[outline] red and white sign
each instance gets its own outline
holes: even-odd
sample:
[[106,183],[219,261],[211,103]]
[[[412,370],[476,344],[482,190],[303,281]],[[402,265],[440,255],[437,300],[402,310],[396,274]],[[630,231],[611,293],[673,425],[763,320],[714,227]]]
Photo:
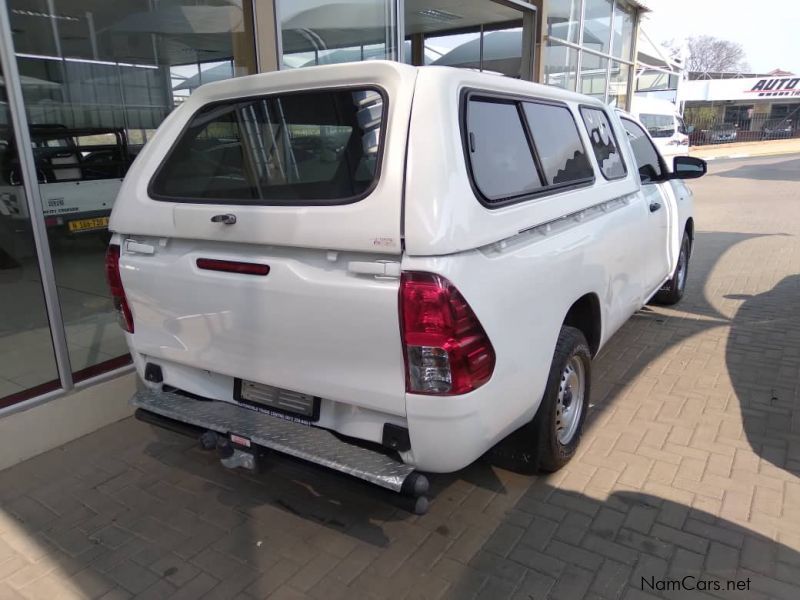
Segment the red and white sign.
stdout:
[[715,80],[694,80],[683,82],[680,89],[680,101],[707,101],[750,100],[764,98],[794,98],[800,101],[800,77],[799,76],[767,77]]

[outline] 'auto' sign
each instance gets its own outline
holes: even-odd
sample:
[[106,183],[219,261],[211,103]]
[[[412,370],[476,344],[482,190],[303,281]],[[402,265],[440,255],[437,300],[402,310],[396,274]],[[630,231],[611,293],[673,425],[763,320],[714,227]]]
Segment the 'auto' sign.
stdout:
[[800,78],[795,77],[791,78],[783,78],[759,79],[751,89],[747,90],[748,93],[757,93],[758,96],[800,96]]
[[736,78],[716,80],[693,80],[681,82],[679,89],[679,101],[728,101],[743,100],[750,101],[763,99],[767,101],[773,97],[788,97],[793,100],[800,99],[800,76],[792,75],[781,77],[764,77]]

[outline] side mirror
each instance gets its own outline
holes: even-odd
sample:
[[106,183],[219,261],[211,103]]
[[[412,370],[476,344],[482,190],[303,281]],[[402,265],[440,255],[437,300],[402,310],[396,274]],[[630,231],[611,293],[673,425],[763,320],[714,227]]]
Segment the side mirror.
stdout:
[[694,132],[695,130],[695,126],[691,125],[687,126],[687,133],[690,134]]
[[675,156],[673,160],[673,168],[670,179],[690,179],[702,177],[707,171],[707,164],[705,160],[699,158],[688,156]]

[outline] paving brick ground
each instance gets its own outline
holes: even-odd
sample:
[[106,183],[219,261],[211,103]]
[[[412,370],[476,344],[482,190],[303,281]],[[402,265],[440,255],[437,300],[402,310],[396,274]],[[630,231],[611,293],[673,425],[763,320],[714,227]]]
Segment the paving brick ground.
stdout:
[[[392,506],[390,495],[288,459],[271,459],[260,477],[227,471],[185,439],[129,419],[0,473],[0,599],[25,598],[397,598],[642,599],[663,597],[800,599],[800,273],[800,157],[715,163],[712,175],[696,183],[698,232],[687,297],[677,309],[643,309],[619,332],[596,363],[594,406],[580,456],[561,472],[547,477],[524,477],[481,462],[456,475],[435,478],[435,499],[428,515],[415,517]],[[677,579],[700,588],[688,592],[663,591],[664,582]],[[727,582],[747,587],[731,591]]]

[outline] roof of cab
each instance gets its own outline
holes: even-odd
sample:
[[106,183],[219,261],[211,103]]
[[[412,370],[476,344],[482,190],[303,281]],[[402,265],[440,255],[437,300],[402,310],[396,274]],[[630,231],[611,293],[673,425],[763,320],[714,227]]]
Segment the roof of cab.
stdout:
[[372,60],[367,61],[308,67],[250,75],[205,84],[197,88],[185,102],[192,105],[200,105],[219,100],[233,98],[240,96],[262,94],[269,90],[282,91],[294,88],[303,89],[327,87],[366,83],[393,75],[413,76],[424,71],[426,81],[439,80],[444,84],[498,91],[602,106],[601,102],[594,98],[552,86],[540,84],[495,74],[484,73],[468,69],[443,66],[432,66],[416,67],[392,61]]

